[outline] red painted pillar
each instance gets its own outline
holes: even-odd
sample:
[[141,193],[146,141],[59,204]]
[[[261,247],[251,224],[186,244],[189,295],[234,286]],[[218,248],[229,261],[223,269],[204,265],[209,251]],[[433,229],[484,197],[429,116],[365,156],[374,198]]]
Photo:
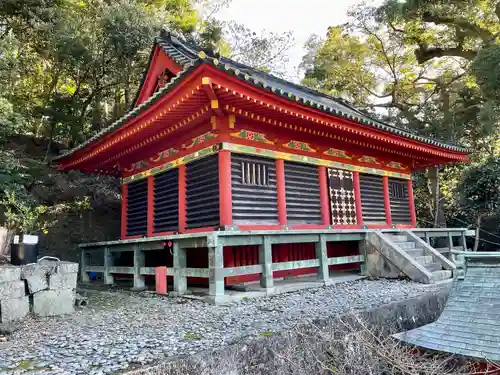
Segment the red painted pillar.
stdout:
[[275,164],[276,171],[277,193],[278,215],[279,223],[282,227],[287,224],[286,199],[285,175],[284,166],[284,160],[280,159],[276,159]]
[[411,222],[412,227],[416,227],[417,225],[416,214],[414,198],[412,182],[414,182],[410,179],[409,181],[408,179],[408,192],[409,206]]
[[166,295],[167,293],[167,267],[163,266],[159,267],[155,267],[155,285],[156,293],[162,295]]
[[186,229],[187,214],[186,193],[186,165],[180,165],[178,168],[178,232],[183,233]]
[[127,199],[128,193],[128,185],[126,184],[122,184],[121,189],[121,199],[122,197],[121,204],[121,237],[122,239],[126,237],[127,233],[127,213],[128,197]]
[[153,235],[154,229],[154,177],[152,176],[148,176],[147,184],[148,182],[147,201],[147,236],[150,237]]
[[328,187],[327,174],[327,170],[325,166],[318,166],[317,168],[318,172],[319,184],[320,199],[322,222],[323,225],[331,225],[331,218],[330,203]]
[[226,150],[221,150],[218,155],[219,179],[219,206],[220,226],[232,226],[232,203],[231,180],[231,155],[230,151]]
[[362,206],[360,188],[360,183],[359,172],[353,172],[353,184],[355,200],[355,207],[357,222],[358,225],[363,225],[363,217]]
[[385,211],[386,215],[386,219],[387,225],[392,226],[392,218],[390,202],[389,187],[389,185],[388,176],[383,176],[383,183],[384,203]]

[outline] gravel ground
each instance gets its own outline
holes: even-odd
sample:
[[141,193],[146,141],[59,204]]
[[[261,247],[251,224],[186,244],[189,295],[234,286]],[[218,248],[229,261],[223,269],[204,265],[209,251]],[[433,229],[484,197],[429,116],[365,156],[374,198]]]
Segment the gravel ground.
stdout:
[[176,298],[143,297],[123,292],[110,292],[94,293],[90,296],[89,305],[69,316],[53,318],[27,318],[6,344],[0,343],[0,375],[15,374],[116,374],[126,369],[159,361],[166,358],[182,354],[192,354],[196,352],[229,344],[247,337],[263,336],[271,332],[354,310],[370,308],[403,299],[414,297],[439,288],[403,281],[373,281],[364,280],[270,297],[238,301],[226,306],[212,306],[199,301]]

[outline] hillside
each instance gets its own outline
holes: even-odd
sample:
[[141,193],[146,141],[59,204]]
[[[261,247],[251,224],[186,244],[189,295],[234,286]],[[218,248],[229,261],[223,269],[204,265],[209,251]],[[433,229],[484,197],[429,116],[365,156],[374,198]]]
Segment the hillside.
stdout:
[[60,172],[49,162],[60,150],[57,144],[52,145],[47,153],[48,143],[46,141],[25,136],[15,136],[7,139],[0,152],[0,189],[14,188],[27,192],[28,196],[41,204],[50,205],[68,202],[86,197],[90,198],[91,209],[80,211],[65,212],[57,214],[55,218],[57,222],[41,240],[41,255],[50,255],[69,260],[78,260],[77,243],[119,238],[120,225],[120,205],[119,180],[101,176],[87,175],[76,172]]

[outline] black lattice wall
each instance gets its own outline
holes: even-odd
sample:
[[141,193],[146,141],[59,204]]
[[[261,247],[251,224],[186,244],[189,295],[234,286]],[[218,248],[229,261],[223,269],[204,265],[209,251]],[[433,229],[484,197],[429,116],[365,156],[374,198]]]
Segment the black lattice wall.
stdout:
[[147,179],[143,179],[138,181],[129,183],[127,187],[128,188],[127,195],[127,226],[126,231],[127,236],[146,235],[147,233],[147,208],[148,190]]
[[275,160],[256,156],[231,153],[231,162],[232,198],[233,224],[277,224],[278,222]]
[[409,205],[408,186],[408,181],[394,178],[389,178],[389,195],[390,199],[391,211],[392,220],[393,224],[411,224],[411,217]]
[[187,210],[187,228],[197,228],[209,226],[218,226],[220,222],[219,217],[219,194],[218,155],[214,154],[186,165],[186,188]]
[[360,181],[360,188],[361,200],[363,215],[363,221],[366,223],[386,223],[386,218],[384,202],[383,181],[382,176],[370,175],[369,174],[359,173]]
[[163,232],[178,231],[178,199],[179,195],[178,188],[178,169],[176,168],[154,176],[154,233]]
[[319,183],[318,170],[317,166],[307,164],[285,161],[285,180],[286,196],[287,222],[290,224],[322,224]]

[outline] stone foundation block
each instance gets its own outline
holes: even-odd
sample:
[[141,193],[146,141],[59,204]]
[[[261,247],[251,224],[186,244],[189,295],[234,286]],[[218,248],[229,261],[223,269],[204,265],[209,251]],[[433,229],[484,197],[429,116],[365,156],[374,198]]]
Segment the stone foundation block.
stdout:
[[60,261],[62,262],[58,262],[58,272],[61,273],[78,273],[79,269],[79,263],[70,262],[64,261]]
[[17,281],[21,279],[21,268],[19,267],[8,265],[1,265],[0,268],[0,283],[3,283],[13,281]]
[[77,283],[77,273],[58,273],[60,272],[49,275],[49,290],[71,290],[76,289]]
[[75,293],[71,290],[61,290],[57,291],[53,290],[47,290],[33,294],[33,311],[36,315],[43,316],[54,316],[74,313],[75,297]]
[[30,276],[26,278],[26,281],[30,295],[35,293],[43,290],[48,289],[48,279],[46,274],[44,273],[35,273]]
[[29,312],[29,298],[30,297],[26,296],[21,298],[17,298],[7,299],[0,301],[0,323],[6,323],[21,319],[25,317]]
[[8,282],[0,283],[0,301],[8,299],[20,298],[25,296],[25,286],[23,281],[19,280],[20,281],[12,281]]
[[47,275],[56,272],[56,262],[48,263],[37,263],[33,264],[25,265],[21,267],[21,279],[27,279],[32,276],[35,275],[43,274]]
[[59,273],[78,273],[79,269],[79,264],[74,262],[62,261],[56,261],[48,259],[45,259],[38,262],[39,265],[52,267],[54,268],[54,272]]

